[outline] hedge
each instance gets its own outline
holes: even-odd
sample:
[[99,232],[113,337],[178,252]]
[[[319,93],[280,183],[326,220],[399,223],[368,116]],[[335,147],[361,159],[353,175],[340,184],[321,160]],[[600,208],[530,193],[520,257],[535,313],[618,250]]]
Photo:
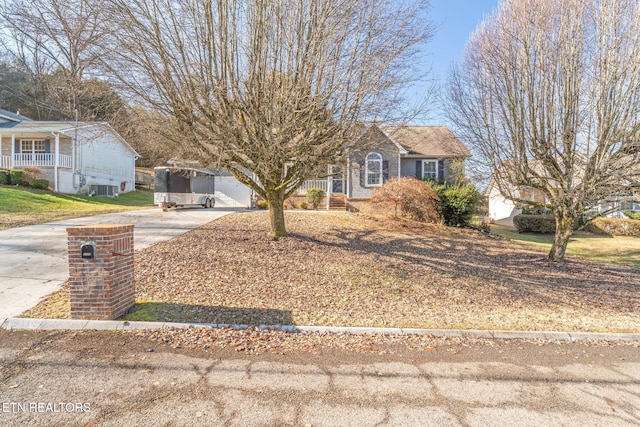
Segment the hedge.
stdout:
[[448,184],[437,184],[432,186],[440,200],[441,209],[445,224],[451,226],[464,226],[470,223],[472,217],[476,210],[476,206],[480,198],[480,194],[473,185],[465,184],[456,186]]
[[640,237],[640,221],[631,219],[607,218],[596,218],[586,226],[585,230],[594,234],[614,236],[629,236]]
[[49,187],[49,181],[45,179],[36,178],[31,182],[31,187],[37,189],[48,189]]
[[10,183],[10,177],[9,172],[10,171],[2,170],[0,172],[0,184],[5,185],[11,184]]
[[513,220],[516,228],[521,232],[544,233],[544,234],[555,233],[556,225],[554,216],[550,215],[530,215],[522,214],[520,215],[516,215]]
[[15,185],[23,185],[24,183],[23,179],[22,178],[22,173],[24,173],[20,170],[12,170],[9,172],[10,176],[10,184]]
[[628,216],[631,219],[636,220],[640,220],[640,212],[625,211],[624,214]]

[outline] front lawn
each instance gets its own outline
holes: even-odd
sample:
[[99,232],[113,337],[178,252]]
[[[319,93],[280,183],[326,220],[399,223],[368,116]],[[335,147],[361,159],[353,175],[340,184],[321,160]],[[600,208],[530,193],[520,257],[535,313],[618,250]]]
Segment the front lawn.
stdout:
[[106,197],[94,197],[70,195],[43,190],[32,189],[27,187],[8,186],[2,185],[0,189],[0,229],[4,229],[71,218],[145,208],[153,206],[153,192],[148,190],[141,190],[125,193],[116,198]]
[[[268,213],[257,212],[232,214],[176,238],[137,252],[135,276],[137,304],[126,318],[132,320],[252,324],[276,324],[475,329],[640,332],[640,288],[637,269],[629,266],[616,266],[572,257],[564,263],[549,263],[544,249],[485,236],[473,231],[445,227],[375,220],[359,215],[340,213],[287,213],[287,225],[291,236],[274,241],[268,237]],[[32,317],[68,317],[68,298],[64,291],[24,315]]]
[[[578,231],[571,238],[567,247],[567,256],[575,256],[600,262],[605,262],[615,264],[630,265],[640,269],[640,239],[635,237],[625,237],[621,236],[613,237],[594,235],[589,233]],[[491,231],[515,241],[529,244],[533,244],[549,252],[553,242],[553,235],[528,233],[519,233],[514,228],[501,225],[491,225]]]

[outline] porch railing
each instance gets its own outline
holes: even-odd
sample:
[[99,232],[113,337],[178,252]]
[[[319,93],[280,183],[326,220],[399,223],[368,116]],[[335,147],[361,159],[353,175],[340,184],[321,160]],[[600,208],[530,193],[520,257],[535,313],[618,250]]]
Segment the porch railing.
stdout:
[[[27,166],[42,167],[53,167],[54,165],[55,155],[51,153],[21,153],[19,154],[14,154],[13,163],[12,165],[8,165],[7,167],[23,167]],[[58,154],[58,166],[62,168],[71,168],[71,156]],[[2,156],[6,158],[10,156]],[[4,158],[3,163],[4,165]]]
[[5,169],[10,169],[11,167],[11,156],[0,156],[0,168]]
[[306,194],[306,191],[311,188],[319,188],[326,192],[327,194],[328,190],[328,182],[330,182],[326,179],[322,180],[318,179],[316,180],[308,180],[303,183],[298,189],[298,193],[301,194]]

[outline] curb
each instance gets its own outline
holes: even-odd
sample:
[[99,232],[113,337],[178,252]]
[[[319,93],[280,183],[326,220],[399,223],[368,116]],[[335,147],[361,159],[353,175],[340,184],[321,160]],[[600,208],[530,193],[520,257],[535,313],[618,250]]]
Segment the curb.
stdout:
[[437,337],[470,337],[490,339],[530,339],[564,341],[570,342],[591,340],[604,341],[640,341],[640,333],[601,333],[546,331],[518,331],[464,330],[433,329],[397,328],[352,327],[277,325],[261,325],[260,326],[228,324],[155,322],[59,319],[6,318],[0,320],[0,329],[13,330],[102,330],[117,331],[172,328],[232,328],[240,330],[254,327],[259,330],[271,330],[295,333],[302,332],[404,335],[429,335]]

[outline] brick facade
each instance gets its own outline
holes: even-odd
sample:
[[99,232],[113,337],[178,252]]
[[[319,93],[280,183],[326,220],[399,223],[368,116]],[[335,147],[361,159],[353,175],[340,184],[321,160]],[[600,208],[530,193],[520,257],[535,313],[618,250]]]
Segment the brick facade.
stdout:
[[[135,300],[134,287],[134,258],[133,225],[117,225],[106,224],[67,228],[70,283],[71,319],[103,320],[113,320],[125,314],[133,305]],[[82,259],[81,246],[86,243],[95,244],[95,257],[91,259]]]

